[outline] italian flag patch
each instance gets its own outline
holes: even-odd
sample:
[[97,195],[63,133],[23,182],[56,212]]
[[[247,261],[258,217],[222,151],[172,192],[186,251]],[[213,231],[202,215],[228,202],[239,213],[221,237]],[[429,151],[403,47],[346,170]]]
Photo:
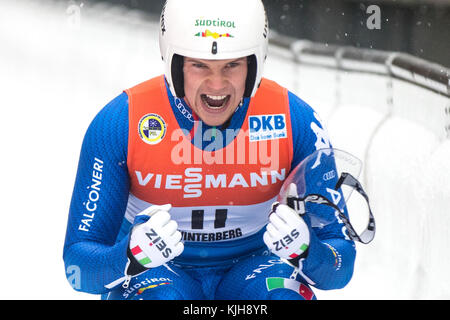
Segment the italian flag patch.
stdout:
[[139,246],[137,245],[131,249],[131,252],[138,262],[145,267],[147,267],[146,265],[151,263],[152,262],[150,258],[146,255],[145,254]]
[[[301,251],[304,252],[307,250],[308,246],[309,245],[303,244],[302,245],[300,248]],[[291,259],[295,258],[299,256],[299,254],[294,253],[289,256]]]
[[307,286],[293,279],[282,278],[278,277],[271,277],[266,279],[266,284],[268,292],[269,291],[282,288],[289,289],[298,293],[306,300],[312,300],[314,294],[311,289]]

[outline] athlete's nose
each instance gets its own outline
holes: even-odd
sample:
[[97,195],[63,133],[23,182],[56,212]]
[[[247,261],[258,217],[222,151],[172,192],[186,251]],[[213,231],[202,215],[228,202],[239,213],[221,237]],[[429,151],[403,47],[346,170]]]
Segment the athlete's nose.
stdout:
[[221,93],[226,86],[227,84],[227,79],[219,72],[214,72],[209,75],[209,76],[206,83],[209,89],[211,89],[212,93]]

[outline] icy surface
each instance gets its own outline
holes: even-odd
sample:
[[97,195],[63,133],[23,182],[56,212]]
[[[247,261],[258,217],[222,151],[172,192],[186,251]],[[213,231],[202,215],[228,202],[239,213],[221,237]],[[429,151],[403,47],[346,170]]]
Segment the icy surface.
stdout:
[[[68,211],[82,139],[87,126],[98,111],[124,89],[161,73],[163,69],[157,42],[157,23],[144,22],[138,13],[100,5],[95,7],[73,2],[21,1],[2,1],[0,13],[0,86],[2,90],[0,129],[2,154],[0,158],[2,227],[0,241],[2,283],[0,293],[0,299],[99,299],[96,296],[75,292],[66,281],[62,253]],[[447,99],[399,82],[386,83],[384,78],[354,74],[341,74],[339,87],[335,82],[337,74],[333,70],[299,66],[286,60],[272,48],[264,75],[286,86],[313,106],[325,121],[335,146],[353,153],[366,162],[362,179],[371,199],[379,230],[375,239],[369,246],[357,245],[358,255],[353,279],[345,289],[327,292],[315,290],[319,299],[405,299],[450,298],[450,256],[447,252],[450,241],[450,142],[441,128],[442,108],[450,105]],[[395,91],[393,105],[385,98],[390,89]]]

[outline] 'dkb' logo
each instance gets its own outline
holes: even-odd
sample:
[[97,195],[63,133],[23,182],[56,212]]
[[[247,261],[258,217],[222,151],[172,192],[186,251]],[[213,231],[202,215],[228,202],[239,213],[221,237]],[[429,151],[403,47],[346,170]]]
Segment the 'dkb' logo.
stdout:
[[141,138],[145,143],[153,145],[158,143],[164,138],[166,131],[166,124],[162,117],[156,114],[147,114],[139,120],[138,131]]
[[254,141],[273,140],[278,139],[287,138],[286,118],[284,114],[275,114],[271,115],[259,115],[249,116],[250,142]]

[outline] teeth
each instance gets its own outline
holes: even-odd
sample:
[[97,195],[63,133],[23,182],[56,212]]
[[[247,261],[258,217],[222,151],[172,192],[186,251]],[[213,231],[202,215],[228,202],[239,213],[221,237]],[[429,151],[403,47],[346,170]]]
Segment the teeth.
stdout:
[[218,96],[206,95],[207,97],[213,100],[222,100],[226,98],[227,97],[226,95],[222,96]]
[[228,95],[224,95],[218,96],[214,95],[202,94],[202,99],[205,104],[210,108],[213,109],[217,109],[221,108],[228,102],[229,98],[229,96]]

